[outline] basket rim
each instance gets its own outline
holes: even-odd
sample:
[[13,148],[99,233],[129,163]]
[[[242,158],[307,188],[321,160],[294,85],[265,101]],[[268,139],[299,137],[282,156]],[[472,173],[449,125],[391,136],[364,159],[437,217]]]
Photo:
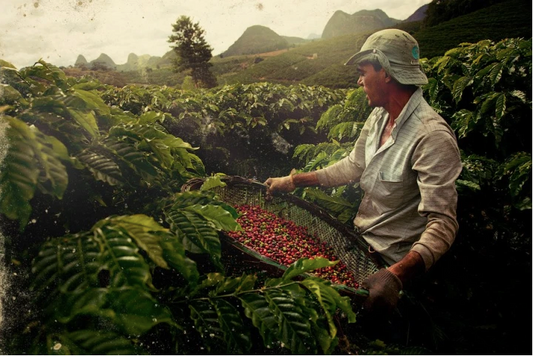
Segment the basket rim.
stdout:
[[[349,241],[352,245],[351,248],[357,248],[363,252],[376,266],[379,269],[386,267],[387,265],[383,258],[376,252],[371,253],[369,244],[362,237],[360,233],[352,229],[315,204],[309,202],[290,193],[282,193],[274,195],[276,198],[284,200],[310,212],[337,230],[344,236],[348,237]],[[230,186],[236,186],[240,185],[247,186],[252,186],[261,190],[266,194],[267,186],[263,183],[256,180],[235,175],[233,176],[224,176],[219,179]],[[203,178],[193,178],[187,181],[182,187],[182,192],[199,189],[208,177]]]

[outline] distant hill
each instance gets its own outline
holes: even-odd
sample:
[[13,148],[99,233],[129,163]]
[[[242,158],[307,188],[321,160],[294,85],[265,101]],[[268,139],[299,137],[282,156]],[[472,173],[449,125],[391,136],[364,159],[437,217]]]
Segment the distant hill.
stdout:
[[[253,26],[247,35],[243,34],[234,45],[237,55],[225,56],[214,56],[211,61],[213,74],[217,77],[219,85],[239,83],[245,84],[262,81],[286,84],[320,85],[333,88],[345,88],[354,87],[358,75],[352,68],[342,65],[350,56],[358,51],[368,36],[376,31],[370,27],[358,33],[353,33],[326,38],[316,38],[304,40],[294,37],[281,36],[265,27]],[[400,28],[414,35],[420,45],[422,57],[429,58],[441,55],[464,42],[474,43],[484,39],[498,41],[504,38],[516,37],[531,38],[531,2],[523,0],[498,0],[499,3],[467,14],[463,14],[433,26],[426,25],[425,11],[428,5],[423,6],[403,21],[388,18],[394,25],[388,27]],[[123,76],[127,83],[171,85],[180,85],[187,72],[173,73],[171,66],[175,53],[171,50],[160,57],[152,57],[146,63],[153,70],[147,71],[123,71]],[[248,35],[261,32],[275,42],[279,41],[277,46],[260,48],[254,47],[261,41],[253,39]],[[364,16],[372,14],[374,19],[366,24],[378,24],[387,21],[388,16],[380,10],[357,13]],[[344,16],[347,23],[353,16],[338,12],[337,18]],[[138,64],[146,62],[140,56],[136,60]],[[81,54],[76,63],[86,61]],[[134,62],[135,56],[128,60],[130,66]],[[116,65],[118,71],[122,71],[123,65]]]
[[426,12],[428,7],[428,4],[425,4],[418,9],[410,16],[405,20],[402,22],[411,22],[420,21],[424,20],[426,16]]
[[299,45],[310,41],[310,39],[304,39],[299,37],[281,36],[282,38],[286,39],[289,45],[290,46],[295,45]]
[[89,63],[93,65],[102,65],[108,68],[109,69],[116,69],[117,66],[113,60],[107,55],[103,53],[97,58]]
[[382,10],[376,9],[378,10],[363,10],[350,15],[342,11],[336,11],[327,23],[322,33],[322,39],[327,39],[344,35],[372,31],[393,26],[400,22],[400,20],[396,20],[388,17]]
[[116,64],[108,55],[103,53],[96,59],[88,62],[84,56],[80,54],[77,59],[74,65],[76,67],[85,67],[89,69],[97,69],[98,67],[105,66],[105,68],[122,72],[143,70],[148,68],[153,69],[158,69],[172,66],[172,60],[176,57],[175,52],[171,50],[163,55],[163,57],[157,56],[151,56],[147,54],[141,55],[139,56],[131,52],[128,56],[127,62],[123,64]]
[[83,55],[79,55],[77,58],[76,63],[75,61],[75,66],[87,65],[88,63],[88,62],[84,56]]
[[497,41],[507,38],[522,37],[528,39],[532,38],[532,3],[528,0],[506,0],[467,14],[453,18],[434,26],[422,28],[414,34],[420,44],[421,56],[430,58],[444,54],[447,50],[457,46],[464,42],[473,43],[486,39]]
[[[263,61],[253,62],[253,56],[223,59],[216,58],[212,60],[213,70],[216,74],[220,84],[247,83],[263,81],[290,84],[322,85],[334,88],[343,88],[354,87],[357,75],[355,71],[343,64],[352,54],[357,52],[373,30],[318,40],[298,46],[276,56],[265,56]],[[486,39],[498,41],[504,38],[516,37],[531,38],[531,2],[522,0],[509,0],[457,17],[433,27],[423,27],[421,21],[401,22],[392,27],[403,29],[413,34],[419,43],[422,57],[429,58],[441,55],[464,42],[474,43]]]
[[225,57],[239,55],[246,55],[274,51],[289,48],[290,44],[288,40],[267,27],[258,25],[254,25],[246,29],[239,39],[228,48],[228,50],[222,53],[220,57]]

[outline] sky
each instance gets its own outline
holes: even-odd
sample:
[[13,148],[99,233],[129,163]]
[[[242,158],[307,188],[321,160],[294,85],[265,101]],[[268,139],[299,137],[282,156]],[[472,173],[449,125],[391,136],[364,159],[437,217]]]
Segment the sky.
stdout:
[[214,57],[226,50],[251,26],[260,25],[268,27],[280,35],[307,38],[312,34],[320,35],[332,15],[340,9],[349,15],[361,10],[381,9],[391,18],[404,20],[430,0],[219,0],[0,0],[0,58],[12,64],[18,69],[32,65],[40,59],[57,66],[73,66],[80,53],[88,62],[96,59],[102,53],[109,55],[117,65],[127,63],[128,54],[162,56],[171,49],[168,38],[172,33],[172,26],[180,16],[185,15],[205,30],[204,37],[213,50]]

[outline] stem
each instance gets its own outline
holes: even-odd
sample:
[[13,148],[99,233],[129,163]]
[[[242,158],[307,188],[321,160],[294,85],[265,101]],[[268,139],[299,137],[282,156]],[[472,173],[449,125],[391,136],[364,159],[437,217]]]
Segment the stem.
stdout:
[[237,297],[238,295],[250,293],[258,293],[256,292],[262,293],[267,290],[278,289],[283,287],[301,283],[297,281],[291,281],[291,282],[270,287],[262,287],[258,289],[247,290],[235,293],[217,295],[212,297],[202,297],[185,300],[182,300],[171,303],[171,304],[175,304],[188,303],[191,301],[212,300],[212,299],[232,297]]

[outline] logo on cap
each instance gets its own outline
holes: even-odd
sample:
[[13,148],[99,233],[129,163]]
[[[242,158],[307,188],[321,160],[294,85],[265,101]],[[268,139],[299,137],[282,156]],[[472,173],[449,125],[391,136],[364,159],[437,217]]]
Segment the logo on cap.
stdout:
[[412,55],[415,60],[418,60],[419,58],[419,48],[416,44],[412,49]]

